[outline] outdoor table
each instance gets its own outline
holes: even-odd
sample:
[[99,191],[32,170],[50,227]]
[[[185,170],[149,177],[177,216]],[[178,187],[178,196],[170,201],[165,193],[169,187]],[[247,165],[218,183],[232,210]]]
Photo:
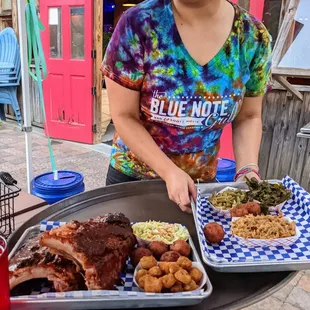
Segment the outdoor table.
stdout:
[[15,227],[16,229],[27,220],[34,215],[38,213],[43,210],[47,204],[47,202],[35,196],[22,191],[19,194],[14,200],[14,212],[13,214],[15,223]]
[[[144,181],[115,185],[102,188],[80,194],[44,208],[44,210],[34,216],[27,221],[15,231],[9,240],[8,245],[10,251],[18,240],[26,228],[39,224],[43,219],[58,221],[80,220],[81,221],[104,214],[108,212],[122,212],[132,221],[144,221],[151,220],[181,223],[187,227],[192,237],[198,252],[200,252],[193,216],[182,212],[174,203],[169,200],[164,182],[155,180],[156,181]],[[295,272],[249,273],[218,273],[205,266],[213,286],[213,292],[211,296],[198,305],[184,308],[185,309],[214,309],[218,310],[223,309],[242,309],[263,299],[274,293],[285,285],[295,276]],[[75,302],[66,303],[66,309],[91,309],[95,305],[97,310],[105,306],[94,301],[93,305],[79,301],[78,306]],[[50,300],[44,301],[40,305],[40,309],[62,309],[62,305],[60,305]],[[12,309],[39,309],[37,304],[30,305],[20,304],[13,302]]]
[[21,191],[14,201],[14,216],[17,216],[42,207],[47,205],[47,202],[35,196],[22,191]]

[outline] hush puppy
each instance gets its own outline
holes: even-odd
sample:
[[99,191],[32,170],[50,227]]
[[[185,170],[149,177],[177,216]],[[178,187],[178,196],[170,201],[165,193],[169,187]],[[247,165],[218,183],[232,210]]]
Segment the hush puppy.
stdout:
[[231,209],[231,216],[234,217],[241,217],[245,216],[249,214],[254,214],[252,215],[256,216],[261,214],[261,209],[259,203],[255,202],[248,202],[244,204],[241,204]]
[[182,283],[186,285],[190,283],[192,280],[191,276],[189,274],[186,270],[182,269],[179,269],[174,275],[177,280]]
[[137,283],[139,279],[140,278],[143,276],[144,276],[148,274],[148,271],[144,269],[139,269],[141,270],[137,271],[136,275],[136,279]]
[[162,272],[160,268],[158,267],[160,266],[155,266],[153,267],[149,270],[149,274],[154,277],[160,277],[162,274]]
[[170,263],[168,262],[160,262],[159,265],[158,265],[161,270],[163,274],[168,274],[170,273],[169,268]]
[[176,282],[176,284],[169,290],[173,293],[182,292],[183,290],[183,286],[181,282]]
[[180,268],[180,266],[175,262],[171,262],[167,263],[169,264],[169,273],[173,274],[177,272]]
[[209,241],[211,243],[216,243],[218,244],[223,240],[225,233],[222,226],[214,222],[213,222],[206,225],[205,224],[204,230],[204,234],[208,242]]
[[162,284],[164,288],[169,289],[173,287],[176,283],[176,280],[173,274],[170,274],[166,275],[161,278]]
[[181,255],[177,252],[173,251],[169,251],[165,253],[161,256],[160,261],[165,262],[176,262]]
[[231,212],[231,217],[241,217],[245,216],[249,214],[248,210],[246,209],[244,204],[241,204],[231,209],[230,214]]
[[203,275],[201,271],[197,268],[192,268],[189,273],[192,279],[198,284],[199,284],[203,277]]
[[190,280],[192,281],[190,283],[183,286],[185,292],[186,291],[192,291],[197,289],[198,287],[198,286],[194,280]]
[[186,241],[182,240],[176,240],[170,247],[170,251],[174,251],[179,253],[180,255],[188,257],[190,255],[191,249],[189,245]]
[[139,287],[143,289],[144,289],[145,281],[148,277],[152,277],[148,274],[141,276],[138,280],[137,282]]
[[245,205],[245,209],[247,210],[249,214],[254,214],[252,215],[257,216],[261,214],[261,209],[259,203],[255,202],[247,202]]
[[182,268],[186,270],[190,270],[192,266],[192,261],[187,258],[188,257],[182,256],[177,260],[177,264]]
[[157,262],[155,258],[156,257],[150,256],[145,256],[140,259],[140,264],[142,269],[150,270],[152,267],[157,266]]
[[144,288],[145,292],[156,293],[160,293],[162,290],[163,285],[161,280],[151,276],[150,276],[146,278],[144,284]]
[[169,250],[169,249],[168,245],[161,241],[154,241],[149,244],[148,248],[157,259],[159,259],[163,254]]
[[132,251],[130,255],[131,262],[134,268],[135,267],[138,265],[138,264],[141,258],[145,256],[152,256],[152,252],[149,250],[143,247],[138,247]]

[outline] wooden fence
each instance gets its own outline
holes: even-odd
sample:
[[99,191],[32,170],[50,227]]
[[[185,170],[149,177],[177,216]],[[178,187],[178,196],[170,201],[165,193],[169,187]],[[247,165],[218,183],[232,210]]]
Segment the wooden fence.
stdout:
[[276,178],[280,179],[287,174],[302,185],[305,189],[310,190],[310,139],[300,138],[296,136],[300,129],[302,127],[310,122],[310,93],[304,93],[304,101],[302,102],[294,97],[287,96],[287,92],[280,90],[274,90],[265,97],[263,108],[263,135],[260,153],[259,164],[263,178],[272,179]]
[[[30,87],[30,96],[31,114],[32,124],[35,126],[43,128],[44,126],[44,115],[40,104],[39,97],[39,92],[37,84],[32,78],[29,79]],[[35,69],[31,67],[32,72],[35,73]]]

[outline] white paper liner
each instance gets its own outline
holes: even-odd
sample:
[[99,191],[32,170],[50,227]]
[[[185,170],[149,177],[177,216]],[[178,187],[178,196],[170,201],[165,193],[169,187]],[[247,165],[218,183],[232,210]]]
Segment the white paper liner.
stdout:
[[[203,288],[207,281],[207,275],[205,270],[201,264],[197,262],[192,262],[192,267],[195,268],[199,269],[202,272],[203,276],[203,277],[199,286],[195,291],[197,290],[201,290]],[[136,266],[134,273],[134,275],[133,280],[136,286],[142,291],[145,291],[141,288],[140,288],[136,280],[136,275],[139,270],[142,269],[140,263]],[[159,265],[160,262],[156,263]],[[174,292],[173,294],[175,294]]]
[[[240,244],[250,248],[254,248],[275,247],[281,247],[279,246],[285,247],[289,246],[293,244],[298,240],[300,236],[300,232],[296,225],[296,232],[295,236],[290,237],[286,238],[266,239],[260,239],[248,238],[248,239],[235,235],[232,236],[237,240],[237,242]],[[236,221],[240,219],[239,217],[232,217],[232,222]],[[286,217],[282,217],[289,222],[292,222],[291,218]]]
[[269,212],[277,212],[277,213],[281,212],[281,210],[284,205],[287,201],[287,200],[275,206],[271,207],[269,207]]
[[[220,215],[227,217],[231,217],[230,210],[231,212],[231,209],[227,209],[227,210],[220,209],[216,207],[207,199],[208,202],[211,208]],[[228,190],[241,190],[246,192],[247,190],[231,187],[228,186],[221,190],[222,191],[217,192],[217,194],[220,194]]]

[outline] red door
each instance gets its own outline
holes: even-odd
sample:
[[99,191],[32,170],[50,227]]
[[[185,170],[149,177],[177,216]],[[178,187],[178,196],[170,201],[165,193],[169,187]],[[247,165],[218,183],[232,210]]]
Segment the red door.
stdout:
[[45,130],[51,137],[68,140],[86,143],[93,143],[93,137],[92,129],[93,119],[93,97],[92,93],[93,81],[93,63],[91,54],[92,50],[93,18],[93,1],[87,0],[45,0],[40,2],[40,15],[46,30],[42,32],[42,40],[44,52],[47,63],[48,75],[43,85],[46,115],[46,119]]

